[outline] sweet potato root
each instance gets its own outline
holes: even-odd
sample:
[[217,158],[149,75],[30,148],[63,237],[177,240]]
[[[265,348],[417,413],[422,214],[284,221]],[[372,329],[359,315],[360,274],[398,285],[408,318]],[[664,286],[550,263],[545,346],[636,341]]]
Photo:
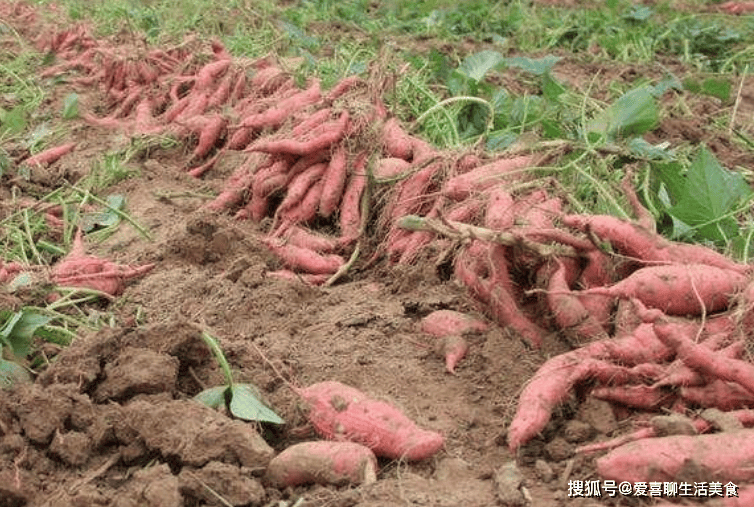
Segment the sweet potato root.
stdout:
[[287,448],[269,462],[265,475],[265,480],[274,487],[281,488],[313,483],[341,485],[354,484],[367,484],[375,482],[378,468],[376,457],[369,448],[357,443],[349,442],[317,441],[296,444]]
[[352,441],[367,446],[379,457],[385,457],[393,459],[422,460],[430,457],[439,451],[444,443],[443,437],[438,433],[422,429],[395,407],[385,402],[372,399],[357,389],[334,381],[325,381],[297,391],[308,407],[308,419],[318,433],[327,439]]

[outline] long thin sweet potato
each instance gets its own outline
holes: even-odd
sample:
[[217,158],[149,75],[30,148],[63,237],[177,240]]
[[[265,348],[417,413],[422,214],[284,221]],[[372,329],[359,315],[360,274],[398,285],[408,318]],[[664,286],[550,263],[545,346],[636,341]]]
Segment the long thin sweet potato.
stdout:
[[77,143],[73,142],[50,148],[49,148],[37,154],[26,159],[23,163],[29,166],[42,165],[48,165],[56,161],[63,156],[71,152],[76,147]]
[[350,243],[356,240],[360,236],[362,219],[361,204],[362,196],[367,186],[367,178],[365,171],[367,156],[367,152],[361,152],[356,157],[352,172],[343,195],[340,207],[339,223],[342,241],[344,243]]
[[253,143],[244,150],[249,151],[261,151],[276,154],[287,154],[303,156],[318,152],[326,149],[339,141],[344,137],[349,120],[349,114],[347,110],[344,110],[337,120],[325,123],[314,129],[303,138],[299,139],[261,139]]
[[677,351],[679,357],[686,365],[714,378],[738,383],[754,395],[754,366],[745,361],[726,357],[713,353],[707,348],[694,342],[691,337],[685,335],[679,331],[679,327],[661,319],[654,322],[654,330],[658,337],[670,348]]
[[319,214],[327,219],[336,209],[343,195],[348,175],[347,158],[347,153],[346,149],[343,145],[339,145],[335,148],[323,177],[324,181],[324,185],[321,198],[319,205]]
[[468,197],[472,193],[482,191],[499,183],[501,179],[513,175],[517,171],[530,166],[533,161],[533,157],[529,156],[520,156],[509,159],[499,159],[476,168],[466,173],[454,177],[446,181],[442,190],[444,195],[455,200],[462,200]]

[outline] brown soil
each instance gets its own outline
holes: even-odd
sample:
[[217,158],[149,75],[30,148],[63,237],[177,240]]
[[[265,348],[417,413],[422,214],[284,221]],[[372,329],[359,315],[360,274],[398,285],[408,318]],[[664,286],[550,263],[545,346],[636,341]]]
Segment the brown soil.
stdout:
[[[187,156],[181,149],[157,149],[143,154],[130,167],[140,174],[108,190],[125,196],[129,214],[154,236],[150,242],[126,223],[102,245],[90,247],[90,252],[126,264],[157,264],[147,276],[132,282],[116,302],[98,309],[114,312],[113,326],[83,335],[62,351],[50,349],[52,362],[32,384],[0,392],[0,507],[80,506],[193,506],[208,505],[261,506],[468,506],[515,505],[523,499],[515,474],[520,472],[532,504],[540,507],[614,505],[611,501],[568,500],[567,480],[594,478],[592,459],[573,455],[577,444],[606,437],[624,428],[631,413],[614,414],[609,404],[592,400],[564,407],[537,440],[513,457],[508,451],[504,437],[520,390],[545,359],[568,349],[555,335],[541,351],[532,351],[511,331],[497,327],[469,337],[470,351],[453,375],[447,374],[430,338],[417,331],[418,320],[435,309],[451,309],[482,315],[464,289],[426,260],[409,267],[360,261],[339,284],[325,289],[266,277],[266,273],[279,267],[257,239],[266,226],[198,210],[208,189],[218,191],[234,166],[228,158],[201,181],[184,173]],[[431,459],[415,463],[381,461],[377,483],[359,487],[310,486],[277,490],[263,483],[264,470],[272,456],[292,443],[315,438],[287,381],[301,387],[324,380],[337,380],[395,404],[422,427],[443,433],[446,447]],[[261,427],[232,418],[191,400],[202,389],[223,384],[223,376],[200,336],[202,327],[217,336],[239,382],[252,383],[287,422],[283,428]],[[27,181],[5,176],[0,183],[0,195],[5,199],[13,186],[30,195],[41,196],[66,180],[76,181],[107,150],[128,144],[116,133],[74,122],[69,138],[80,143],[74,153]],[[730,166],[752,164],[752,155],[709,133],[699,115],[720,113],[726,106],[710,102],[694,105],[693,115],[668,117],[653,135],[672,144],[708,142]],[[564,80],[587,83],[597,69],[566,62],[559,70]],[[754,81],[745,84],[740,114],[752,114]],[[641,73],[643,69],[600,67],[611,76]],[[60,88],[46,108],[57,111],[68,90]],[[96,104],[94,96],[81,99]]]

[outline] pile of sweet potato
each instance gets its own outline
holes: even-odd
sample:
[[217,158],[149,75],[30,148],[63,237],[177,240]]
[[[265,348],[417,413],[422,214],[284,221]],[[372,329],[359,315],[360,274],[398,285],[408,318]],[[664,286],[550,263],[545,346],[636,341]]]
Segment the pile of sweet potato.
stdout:
[[[413,263],[420,254],[449,266],[491,319],[515,331],[535,349],[548,339],[565,339],[574,350],[546,361],[522,392],[508,435],[509,448],[514,452],[541,433],[557,406],[568,400],[576,386],[589,387],[591,396],[644,410],[692,414],[699,408],[717,408],[747,426],[752,418],[748,408],[754,404],[754,368],[747,359],[747,334],[754,323],[754,293],[750,266],[738,264],[709,248],[667,241],[653,230],[651,221],[627,186],[627,192],[638,218],[636,222],[611,217],[569,214],[563,196],[531,176],[539,160],[534,154],[522,154],[486,159],[479,154],[441,152],[406,131],[383,107],[379,91],[358,77],[347,77],[326,92],[315,78],[299,89],[290,74],[269,59],[245,63],[232,58],[220,44],[213,44],[212,57],[202,63],[186,48],[124,56],[90,37],[82,28],[41,38],[40,46],[56,54],[59,63],[44,72],[48,75],[68,74],[71,81],[100,88],[109,106],[103,113],[84,116],[92,124],[125,130],[133,135],[169,133],[193,143],[189,173],[198,178],[229,150],[248,154],[207,208],[269,224],[263,241],[286,267],[278,276],[297,276],[313,284],[323,283],[341,269],[359,241],[367,235],[390,262]],[[610,475],[651,479],[656,472],[655,451],[634,462],[610,463]],[[703,452],[680,456],[706,467]],[[696,419],[696,431],[709,431],[714,425]],[[657,446],[676,446],[676,442],[662,440]],[[651,437],[658,433],[649,429],[640,436]]]

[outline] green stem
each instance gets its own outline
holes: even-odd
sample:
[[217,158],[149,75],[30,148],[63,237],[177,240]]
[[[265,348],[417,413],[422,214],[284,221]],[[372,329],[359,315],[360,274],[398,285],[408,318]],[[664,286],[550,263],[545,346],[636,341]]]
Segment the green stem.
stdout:
[[202,331],[202,338],[210,349],[218,362],[225,376],[228,387],[233,388],[233,379],[231,369],[224,354],[217,341],[214,337],[205,331]]

